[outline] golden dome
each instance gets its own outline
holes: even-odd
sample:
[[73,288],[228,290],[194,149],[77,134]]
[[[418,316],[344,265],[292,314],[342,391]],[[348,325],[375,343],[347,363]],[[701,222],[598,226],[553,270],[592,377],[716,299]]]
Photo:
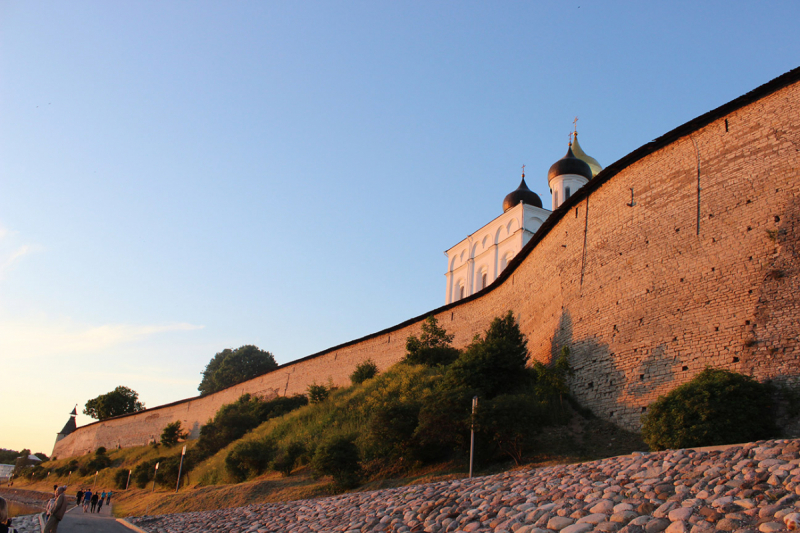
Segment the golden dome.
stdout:
[[572,147],[572,151],[575,157],[584,161],[589,165],[592,171],[592,177],[596,176],[602,169],[602,166],[593,158],[585,153],[580,146],[578,142],[577,131],[574,133],[574,137]]

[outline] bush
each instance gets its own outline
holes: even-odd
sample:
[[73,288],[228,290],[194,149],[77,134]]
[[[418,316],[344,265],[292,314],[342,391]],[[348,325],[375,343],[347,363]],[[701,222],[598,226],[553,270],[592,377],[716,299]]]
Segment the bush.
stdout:
[[406,345],[406,353],[405,361],[411,364],[421,364],[429,366],[445,366],[456,360],[460,352],[451,346],[454,335],[446,333],[445,329],[438,326],[438,322],[434,316],[430,316],[422,323],[422,333],[419,339],[413,335],[407,338]]
[[269,439],[254,441],[249,441],[238,444],[225,458],[225,465],[228,472],[235,480],[241,482],[254,475],[259,475],[267,469],[275,456],[276,450],[276,446],[274,441]]
[[146,487],[149,482],[153,481],[155,473],[155,465],[164,460],[161,456],[138,464],[133,471],[132,479],[138,488],[142,489]]
[[70,472],[77,471],[79,467],[78,461],[73,459],[69,461],[69,463],[55,469],[55,473],[61,477],[68,476]]
[[111,466],[112,462],[110,458],[105,454],[105,449],[103,448],[103,453],[99,453],[100,451],[99,449],[95,456],[95,457],[90,460],[86,466],[89,473],[93,473],[102,470]]
[[410,445],[414,432],[418,425],[420,405],[415,402],[388,401],[373,410],[365,432],[370,451],[378,458],[388,460],[404,456]]
[[707,368],[690,381],[680,386],[650,405],[642,420],[642,437],[652,450],[659,450],[746,442],[769,438],[777,433],[773,403],[773,386],[762,384],[745,375],[719,369]]
[[180,421],[176,421],[166,425],[160,436],[160,443],[167,447],[171,447],[187,437],[188,433],[182,430]]
[[378,372],[377,365],[370,359],[367,360],[357,366],[354,372],[350,375],[350,379],[353,385],[357,385],[363,383],[363,382],[376,376]]
[[354,441],[355,435],[335,436],[318,447],[312,461],[313,468],[319,473],[332,476],[335,484],[342,489],[349,489],[358,486],[362,474],[359,451]]
[[114,478],[114,483],[116,488],[120,490],[124,490],[127,485],[129,473],[129,469],[125,468],[121,468],[116,471]]
[[105,447],[101,446],[95,452],[97,456],[104,455],[107,453],[107,449]]
[[248,394],[244,394],[235,403],[224,405],[216,414],[213,420],[201,427],[199,440],[193,454],[198,460],[212,455],[234,441],[240,438],[263,422],[272,418],[283,415],[299,407],[308,403],[308,399],[302,395],[287,397],[279,397],[269,401],[264,401],[257,397],[252,397]]
[[290,476],[292,471],[295,467],[300,459],[306,452],[306,446],[301,442],[292,440],[286,448],[279,451],[273,462],[272,467],[274,470],[279,472],[285,477]]
[[313,382],[308,388],[308,398],[311,404],[317,404],[325,401],[329,396],[330,392],[330,388],[323,385],[319,385]]

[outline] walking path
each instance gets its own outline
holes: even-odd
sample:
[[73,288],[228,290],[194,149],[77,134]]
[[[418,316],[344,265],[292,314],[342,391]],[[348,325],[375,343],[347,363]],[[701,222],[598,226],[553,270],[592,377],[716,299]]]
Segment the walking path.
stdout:
[[84,513],[81,507],[75,507],[68,510],[58,527],[58,533],[132,533],[132,530],[117,521],[111,514],[111,506],[104,506],[99,513]]

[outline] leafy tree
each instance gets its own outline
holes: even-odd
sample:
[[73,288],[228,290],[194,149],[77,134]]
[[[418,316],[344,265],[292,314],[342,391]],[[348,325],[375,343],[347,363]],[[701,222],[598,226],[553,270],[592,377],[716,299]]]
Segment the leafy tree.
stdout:
[[188,433],[182,430],[180,421],[176,421],[166,425],[160,436],[160,443],[167,447],[171,447],[177,444],[181,440],[185,439],[188,435]]
[[345,489],[353,488],[359,485],[362,474],[359,451],[355,443],[355,435],[347,435],[345,436],[336,436],[321,444],[317,449],[312,461],[313,468],[319,473],[332,476],[335,484],[339,487]]
[[353,385],[361,384],[365,381],[374,377],[378,372],[378,366],[370,359],[357,365],[355,371],[349,376]]
[[691,380],[678,387],[649,406],[647,412],[642,418],[642,437],[652,450],[693,447],[754,441],[773,437],[777,433],[773,400],[774,391],[772,385],[760,383],[748,376],[720,369],[707,368]]
[[454,335],[448,334],[444,328],[439,327],[437,319],[431,315],[422,323],[422,333],[419,338],[413,335],[408,337],[406,343],[406,353],[405,361],[412,364],[421,364],[429,366],[440,366],[447,365],[455,361],[460,352],[451,345]]
[[85,406],[83,413],[91,417],[99,420],[103,420],[112,417],[144,410],[144,404],[138,400],[138,393],[127,387],[123,386],[119,386],[111,392],[99,396],[88,401]]
[[114,484],[117,489],[124,490],[128,482],[129,470],[128,468],[119,468],[114,475]]
[[448,369],[445,376],[445,381],[450,388],[466,387],[476,392],[480,398],[489,399],[501,393],[507,393],[525,384],[529,379],[526,367],[528,360],[527,342],[510,310],[505,316],[494,319],[482,338],[478,336],[466,350]]
[[539,391],[548,395],[558,395],[561,404],[563,401],[563,397],[569,393],[568,378],[575,373],[569,362],[570,351],[568,347],[564,346],[559,354],[549,367],[537,361],[533,367],[533,371]]
[[12,450],[0,449],[0,464],[14,464],[16,458],[20,456],[20,452]]
[[202,395],[210,394],[224,389],[272,371],[279,366],[271,353],[252,345],[245,345],[235,350],[226,349],[216,354],[210,361],[203,372],[203,377],[198,387]]
[[324,385],[320,385],[313,383],[307,388],[308,396],[310,403],[315,404],[320,403],[324,401],[329,397],[331,389]]

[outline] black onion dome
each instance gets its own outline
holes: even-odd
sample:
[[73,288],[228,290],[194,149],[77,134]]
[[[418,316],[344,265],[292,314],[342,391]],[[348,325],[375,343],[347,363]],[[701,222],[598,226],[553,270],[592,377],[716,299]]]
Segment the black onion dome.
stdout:
[[503,202],[503,208],[504,212],[512,208],[521,203],[531,205],[540,208],[544,207],[539,196],[528,188],[523,175],[522,180],[518,188],[506,196]]
[[569,174],[584,176],[587,180],[591,180],[593,175],[592,170],[589,164],[575,156],[570,145],[566,155],[551,166],[548,173],[548,182],[557,176]]

